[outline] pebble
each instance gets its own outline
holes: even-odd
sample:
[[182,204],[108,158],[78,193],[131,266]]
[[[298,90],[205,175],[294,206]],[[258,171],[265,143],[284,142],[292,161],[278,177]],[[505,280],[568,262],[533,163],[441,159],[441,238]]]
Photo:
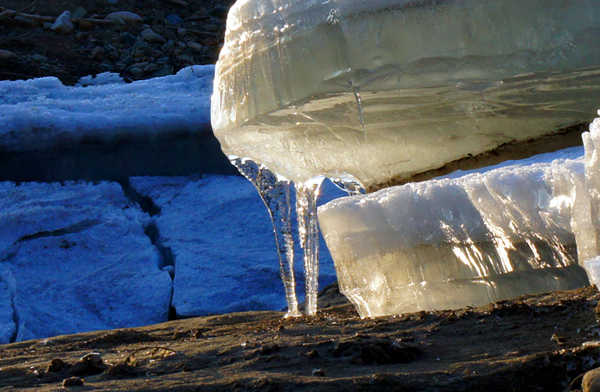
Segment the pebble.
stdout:
[[181,21],[181,17],[178,16],[180,15],[175,14],[171,14],[167,16],[166,15],[165,21],[170,24],[173,25],[179,24]]
[[128,11],[117,11],[119,12],[114,12],[107,15],[105,19],[110,20],[113,18],[118,18],[128,25],[133,26],[140,26],[144,23],[142,17],[132,12]]
[[216,32],[220,29],[219,28],[217,25],[213,24],[207,24],[203,26],[203,30],[210,32]]
[[93,59],[100,58],[104,53],[104,48],[100,46],[97,46],[92,49],[90,54]]
[[217,37],[209,37],[202,39],[200,42],[205,46],[215,46],[219,44],[219,41]]
[[147,28],[141,32],[141,35],[147,42],[152,43],[156,43],[165,44],[168,42],[165,38],[158,34],[154,32],[151,28]]
[[73,12],[72,18],[84,18],[86,15],[87,14],[87,10],[82,7],[78,7],[74,13]]
[[195,51],[200,52],[204,52],[204,47],[200,44],[192,41],[188,41],[190,42],[187,42],[187,47]]
[[117,16],[112,15],[114,16],[106,16],[105,20],[109,20],[113,22],[113,24],[107,27],[110,29],[116,31],[121,31],[125,29],[127,25],[125,21]]
[[194,61],[190,56],[186,55],[182,55],[178,56],[178,58],[181,62],[189,64],[193,64],[194,62]]
[[83,379],[79,377],[71,377],[64,380],[63,380],[62,384],[63,388],[67,388],[79,386],[83,386],[84,384],[84,379]]
[[137,77],[142,77],[144,76],[144,72],[142,69],[133,67],[135,68],[130,68],[130,70],[129,71],[132,76]]
[[4,50],[0,49],[0,58],[1,60],[8,59],[16,57],[16,56],[14,53],[7,50]]
[[80,30],[85,31],[90,31],[95,29],[95,26],[91,23],[87,21],[83,20],[79,20],[78,22],[78,26]]
[[133,45],[136,42],[137,38],[137,37],[132,34],[125,32],[122,33],[122,38],[124,43],[129,45]]
[[70,11],[64,11],[55,21],[50,28],[55,32],[61,34],[69,34],[73,30],[74,26],[71,20],[71,15]]
[[595,369],[591,370],[584,374],[582,382],[582,392],[600,392],[600,367]]
[[35,61],[40,62],[46,62],[48,60],[47,57],[39,54],[35,54],[30,57]]

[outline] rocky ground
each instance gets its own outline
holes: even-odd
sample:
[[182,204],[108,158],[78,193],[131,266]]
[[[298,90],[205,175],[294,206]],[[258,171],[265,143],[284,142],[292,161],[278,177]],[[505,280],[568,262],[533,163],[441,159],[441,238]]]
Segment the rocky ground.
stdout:
[[0,348],[0,391],[56,391],[70,388],[74,390],[147,391],[485,391],[575,391],[582,386],[581,374],[597,365],[600,360],[600,328],[596,320],[599,295],[594,286],[577,290],[528,296],[475,308],[416,313],[373,319],[360,319],[350,304],[330,306],[322,299],[323,310],[316,317],[284,318],[281,312],[249,312],[180,320],[141,328],[98,332],[10,344]]
[[[6,0],[0,3],[0,80],[12,80],[46,76],[56,76],[66,84],[75,84],[81,77],[106,72],[119,73],[126,81],[130,81],[172,74],[184,67],[194,64],[211,64],[216,62],[223,39],[226,15],[233,0],[74,0],[56,1],[40,0],[36,1]],[[70,22],[56,19],[66,11],[70,12]]]

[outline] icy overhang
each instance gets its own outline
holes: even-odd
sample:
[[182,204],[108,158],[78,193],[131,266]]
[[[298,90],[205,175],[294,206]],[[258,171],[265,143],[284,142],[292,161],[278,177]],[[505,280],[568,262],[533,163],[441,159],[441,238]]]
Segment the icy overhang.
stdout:
[[405,181],[420,173],[444,167],[448,163],[480,156],[500,148],[558,133],[573,126],[591,121],[600,101],[600,28],[600,3],[596,1],[518,0],[485,1],[481,0],[386,0],[360,1],[324,0],[248,0],[236,2],[228,17],[226,39],[217,67],[212,105],[212,124],[226,154],[249,158],[296,182],[321,175],[333,178],[355,177],[368,189]]

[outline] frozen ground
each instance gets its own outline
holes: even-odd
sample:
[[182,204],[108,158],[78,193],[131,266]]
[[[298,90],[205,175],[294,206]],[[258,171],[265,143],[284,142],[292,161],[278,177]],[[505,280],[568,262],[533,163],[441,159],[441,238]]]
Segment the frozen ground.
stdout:
[[[167,320],[171,305],[180,317],[243,310],[282,309],[286,303],[279,275],[271,225],[266,210],[253,186],[242,177],[210,175],[193,177],[134,177],[125,182],[0,183],[0,342],[111,328],[135,326]],[[43,147],[67,140],[78,141],[84,136],[109,141],[114,135],[144,132],[153,137],[208,120],[213,67],[195,67],[183,69],[178,75],[125,84],[113,75],[104,75],[93,81],[87,80],[77,87],[65,87],[52,78],[0,83],[0,147],[13,149]],[[331,259],[323,244],[321,256],[321,285],[336,279]],[[343,194],[328,182],[324,187],[321,203]],[[548,162],[565,154],[539,156],[536,161]],[[571,158],[583,155],[583,149],[566,152]],[[298,286],[302,292],[303,281],[299,279]]]

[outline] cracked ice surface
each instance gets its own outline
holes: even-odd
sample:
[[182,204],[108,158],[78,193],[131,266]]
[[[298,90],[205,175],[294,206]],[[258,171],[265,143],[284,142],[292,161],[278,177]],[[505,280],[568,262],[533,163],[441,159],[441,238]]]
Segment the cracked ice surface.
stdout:
[[[154,217],[161,234],[160,244],[172,250],[175,258],[175,271],[173,304],[179,316],[190,316],[252,310],[282,310],[286,305],[286,299],[279,275],[278,259],[273,234],[273,229],[267,211],[254,186],[246,178],[231,176],[207,176],[201,179],[178,177],[136,177],[131,179],[132,186],[140,193],[150,197],[161,209],[161,213]],[[331,259],[323,243],[320,283],[325,285],[335,281],[335,273]],[[324,200],[340,196],[341,192],[332,185],[324,192]],[[303,280],[297,279],[298,289],[302,292]]]
[[449,1],[385,0],[363,1],[246,0],[237,2],[229,12],[225,43],[217,65],[211,110],[213,126],[226,154],[249,159],[297,183],[321,175],[334,178],[344,175],[354,176],[368,189],[390,182],[403,182],[414,174],[441,167],[452,161],[484,153],[504,144],[555,133],[560,129],[592,121],[600,96],[600,61],[598,25],[600,18],[600,2],[593,0],[564,1],[560,0],[471,0]]
[[[1,342],[7,342],[11,319],[16,329],[16,341],[97,330],[138,326],[167,321],[172,282],[168,273],[159,270],[160,255],[144,233],[144,228],[150,218],[127,200],[119,184],[102,182],[97,184],[81,183],[52,184],[26,183],[19,185],[4,181],[0,186],[0,287],[3,295],[0,301],[0,324]],[[11,302],[9,307],[6,303],[6,297]]]
[[[322,230],[334,260],[341,291],[351,299],[363,317],[402,313],[424,309],[429,310],[478,305],[527,293],[580,287],[588,283],[585,273],[577,264],[577,245],[584,245],[591,228],[588,190],[585,184],[583,149],[579,147],[510,164],[482,173],[473,173],[464,175],[389,188],[367,195],[338,199],[321,207],[318,214]],[[585,260],[588,251],[585,246],[579,249],[580,259]]]

